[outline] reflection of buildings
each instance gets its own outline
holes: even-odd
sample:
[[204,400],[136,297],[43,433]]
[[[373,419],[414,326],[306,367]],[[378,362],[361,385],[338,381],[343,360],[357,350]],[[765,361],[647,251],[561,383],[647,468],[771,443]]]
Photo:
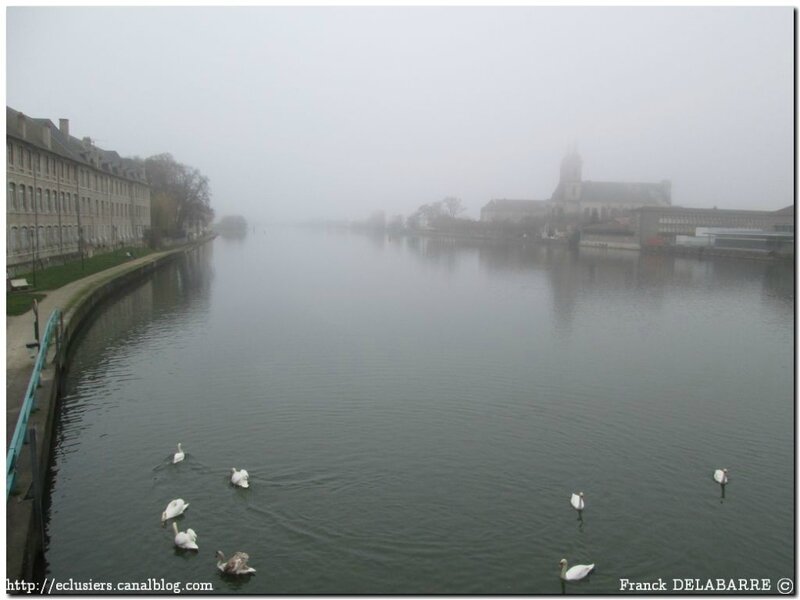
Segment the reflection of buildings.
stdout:
[[638,296],[649,306],[659,306],[668,295],[693,290],[704,290],[710,285],[719,291],[729,290],[734,293],[745,285],[749,286],[761,280],[765,292],[775,297],[774,303],[791,302],[794,294],[792,264],[763,261],[735,261],[723,259],[702,260],[658,254],[636,253],[623,250],[603,250],[591,248],[572,249],[566,246],[534,244],[508,244],[487,242],[481,245],[479,251],[479,262],[489,274],[513,271],[535,270],[545,273],[551,291],[553,317],[560,328],[568,332],[578,312],[593,303],[614,298],[620,301],[636,303]]
[[61,119],[58,128],[49,119],[34,119],[7,107],[7,267],[24,264],[29,267],[31,260],[74,254],[93,246],[111,246],[121,243],[139,242],[150,225],[150,192],[142,165],[133,160],[120,157],[116,152],[104,150],[94,145],[90,138],[78,139],[70,135],[68,119]]
[[177,311],[184,316],[190,312],[184,309],[192,306],[194,311],[205,310],[210,303],[211,286],[214,276],[214,272],[211,266],[214,244],[208,243],[196,247],[192,250],[183,254],[170,268],[160,270],[153,274],[155,285],[154,297],[160,310]]
[[[787,262],[745,261],[718,259],[702,260],[662,254],[641,253],[615,249],[573,248],[566,245],[486,240],[408,236],[395,238],[391,245],[435,267],[454,272],[477,262],[477,268],[488,278],[513,282],[508,288],[510,295],[528,285],[546,290],[550,297],[549,306],[556,329],[563,333],[572,331],[574,322],[584,316],[611,310],[627,313],[635,320],[637,306],[645,306],[659,310],[668,303],[669,297],[694,292],[705,293],[709,287],[723,294],[733,295],[748,287],[761,286],[773,305],[780,311],[790,309],[794,296],[794,281],[792,265]],[[531,315],[536,311],[535,305],[530,305]]]

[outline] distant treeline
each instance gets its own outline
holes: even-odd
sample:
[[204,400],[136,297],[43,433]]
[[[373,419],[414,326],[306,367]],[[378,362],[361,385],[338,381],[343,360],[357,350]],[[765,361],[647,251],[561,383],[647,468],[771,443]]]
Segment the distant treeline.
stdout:
[[221,218],[218,222],[213,225],[214,230],[222,234],[227,234],[241,236],[246,234],[248,225],[245,217],[238,215],[228,215]]
[[465,210],[459,198],[447,197],[440,201],[422,205],[416,211],[406,218],[401,215],[397,215],[387,218],[383,211],[377,211],[364,221],[349,223],[350,228],[389,232],[398,234],[433,233],[471,237],[529,237],[540,236],[552,222],[546,217],[537,217],[527,218],[519,222],[485,222],[460,216]]

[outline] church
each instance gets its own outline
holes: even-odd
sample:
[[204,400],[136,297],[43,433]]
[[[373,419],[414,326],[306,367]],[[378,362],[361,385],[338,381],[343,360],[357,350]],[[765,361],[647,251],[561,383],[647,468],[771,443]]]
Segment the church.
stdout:
[[579,217],[585,222],[601,222],[628,214],[632,210],[647,206],[662,207],[671,206],[671,184],[667,179],[658,183],[582,181],[582,159],[574,147],[567,152],[561,163],[559,182],[551,198],[551,207],[556,215]]
[[582,180],[582,160],[575,147],[572,147],[561,161],[559,182],[549,200],[518,200],[494,199],[482,208],[480,220],[484,222],[501,222],[520,223],[541,218],[560,218],[587,223],[605,222],[616,218],[630,215],[631,211],[644,207],[671,207],[671,183],[667,179],[657,183],[588,181]]

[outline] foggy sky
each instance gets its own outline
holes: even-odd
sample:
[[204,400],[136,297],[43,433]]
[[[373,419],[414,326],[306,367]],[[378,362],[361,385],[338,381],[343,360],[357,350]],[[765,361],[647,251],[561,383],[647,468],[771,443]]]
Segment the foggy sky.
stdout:
[[416,7],[76,8],[7,8],[7,105],[33,117],[70,119],[71,135],[92,137],[99,146],[132,157],[167,152],[209,176],[217,216],[239,213],[258,223],[299,218],[363,218],[376,209],[407,216],[420,205],[449,196],[461,197],[473,218],[491,198],[549,199],[557,183],[560,160],[571,143],[578,142],[585,181],[672,181],[673,205],[774,210],[793,203],[793,8]]

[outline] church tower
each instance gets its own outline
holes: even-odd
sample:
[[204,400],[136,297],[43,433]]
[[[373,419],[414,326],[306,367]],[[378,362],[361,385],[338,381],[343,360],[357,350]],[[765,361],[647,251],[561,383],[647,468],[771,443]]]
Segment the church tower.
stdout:
[[582,160],[577,150],[577,145],[573,144],[561,162],[559,186],[562,199],[568,201],[578,201],[580,197],[581,180]]

